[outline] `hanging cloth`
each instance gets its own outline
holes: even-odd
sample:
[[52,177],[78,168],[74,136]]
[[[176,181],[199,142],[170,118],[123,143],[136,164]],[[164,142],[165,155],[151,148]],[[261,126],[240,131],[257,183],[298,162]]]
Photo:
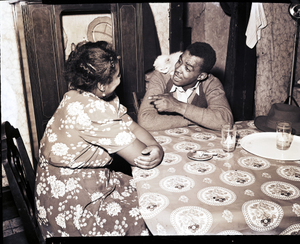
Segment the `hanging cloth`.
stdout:
[[252,49],[256,44],[259,39],[260,41],[261,35],[261,30],[267,26],[267,22],[262,3],[258,3],[254,2],[256,3],[252,3],[250,15],[246,33],[247,38],[246,39],[246,45],[250,48]]

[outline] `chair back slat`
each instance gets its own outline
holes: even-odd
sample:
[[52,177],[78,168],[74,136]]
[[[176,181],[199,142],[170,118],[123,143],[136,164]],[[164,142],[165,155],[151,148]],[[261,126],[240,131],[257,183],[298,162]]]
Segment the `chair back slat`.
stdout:
[[29,243],[45,243],[40,230],[35,216],[34,199],[34,195],[35,173],[29,158],[21,136],[18,129],[15,128],[7,121],[1,124],[1,134],[2,156],[2,163],[4,167],[9,185],[14,201],[23,224],[24,230]]

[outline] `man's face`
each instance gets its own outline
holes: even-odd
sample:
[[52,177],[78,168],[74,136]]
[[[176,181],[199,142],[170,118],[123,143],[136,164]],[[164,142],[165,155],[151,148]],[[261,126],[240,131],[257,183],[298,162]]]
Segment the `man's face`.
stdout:
[[191,55],[189,51],[185,51],[179,58],[179,59],[175,65],[175,69],[174,74],[172,78],[173,82],[174,85],[178,86],[182,86],[184,90],[188,90],[187,89],[192,87],[196,84],[198,76],[201,74],[201,67],[203,63],[203,59],[197,56],[195,56]]

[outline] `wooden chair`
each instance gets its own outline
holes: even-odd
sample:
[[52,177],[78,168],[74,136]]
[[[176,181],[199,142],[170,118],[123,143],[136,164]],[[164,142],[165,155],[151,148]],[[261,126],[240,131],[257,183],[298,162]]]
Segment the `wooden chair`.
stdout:
[[35,173],[29,158],[23,141],[18,129],[14,128],[8,121],[1,123],[1,134],[2,156],[2,163],[4,167],[12,195],[19,214],[22,221],[26,237],[27,237],[28,243],[35,244],[45,243],[40,230],[35,216],[34,199],[34,195]]
[[134,104],[135,111],[136,115],[138,114],[139,106],[140,105],[138,100],[137,97],[136,92],[132,92]]
[[144,94],[139,94],[139,93],[137,94],[136,92],[132,92],[134,105],[136,115],[138,115],[139,108],[142,101],[143,97]]

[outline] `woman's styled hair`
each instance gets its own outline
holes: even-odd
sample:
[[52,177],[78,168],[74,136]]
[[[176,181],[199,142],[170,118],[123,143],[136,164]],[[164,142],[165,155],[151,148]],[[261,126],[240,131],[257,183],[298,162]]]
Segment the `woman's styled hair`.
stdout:
[[214,50],[208,43],[202,42],[196,42],[190,45],[185,49],[189,51],[191,55],[196,56],[197,56],[203,59],[203,63],[201,69],[202,73],[203,72],[209,73],[215,64],[216,60],[216,54]]
[[112,45],[104,41],[100,41],[96,42],[84,42],[78,43],[74,50],[71,52],[65,65],[64,77],[66,81],[69,85],[69,89],[79,89],[90,92],[95,89],[98,83],[104,84],[108,84],[112,82],[112,78],[116,71],[116,64],[118,61],[119,57],[116,53],[112,48]]

